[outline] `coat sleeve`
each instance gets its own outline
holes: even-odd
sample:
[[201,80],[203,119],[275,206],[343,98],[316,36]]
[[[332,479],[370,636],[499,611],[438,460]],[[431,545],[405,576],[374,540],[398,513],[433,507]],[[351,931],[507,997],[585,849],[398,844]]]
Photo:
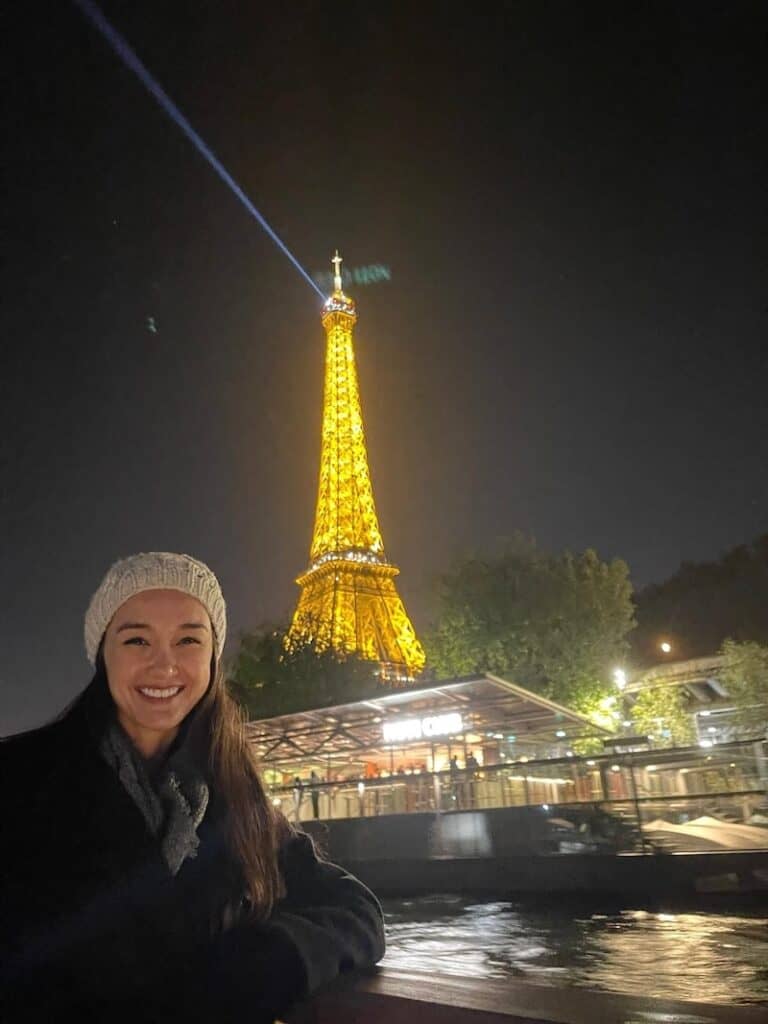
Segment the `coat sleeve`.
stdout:
[[265,923],[242,923],[219,937],[206,949],[205,988],[214,996],[219,1014],[226,1003],[234,1019],[244,1011],[270,1020],[345,971],[372,967],[384,954],[385,944],[383,918],[378,900],[363,884],[340,867],[320,860],[308,835],[295,834],[284,846],[280,858],[287,892]]

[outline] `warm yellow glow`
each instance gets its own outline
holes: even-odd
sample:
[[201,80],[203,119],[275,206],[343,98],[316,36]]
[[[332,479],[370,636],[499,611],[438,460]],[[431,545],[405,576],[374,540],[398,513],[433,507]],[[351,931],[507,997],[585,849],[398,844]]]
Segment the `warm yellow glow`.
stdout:
[[314,640],[319,650],[331,648],[342,653],[358,653],[368,660],[381,662],[381,677],[395,683],[407,681],[422,670],[426,658],[393,581],[399,570],[386,560],[373,497],[362,419],[353,342],[353,329],[356,319],[354,303],[340,290],[339,261],[335,261],[337,288],[325,304],[322,319],[327,338],[319,487],[309,568],[296,580],[302,590],[288,635],[288,645]]
[[367,457],[353,346],[354,305],[347,299],[348,310],[337,309],[324,312],[323,322],[327,335],[327,342],[320,473],[314,532],[310,556],[313,563],[321,557],[349,552],[369,553],[383,558],[383,544],[375,509]]

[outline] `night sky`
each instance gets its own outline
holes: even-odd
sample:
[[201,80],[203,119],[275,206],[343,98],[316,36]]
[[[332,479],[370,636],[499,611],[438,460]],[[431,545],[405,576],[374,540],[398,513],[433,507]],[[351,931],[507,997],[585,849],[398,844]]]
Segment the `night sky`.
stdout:
[[[323,269],[336,246],[350,267],[386,263],[392,282],[349,290],[358,305],[357,353],[373,483],[387,554],[402,570],[399,587],[418,630],[429,623],[433,577],[451,560],[524,529],[546,547],[596,550],[628,560],[635,585],[661,580],[685,560],[705,559],[768,528],[765,244],[765,28],[758,3],[702,3],[277,4],[105,0],[101,6],[310,273]],[[298,592],[292,579],[307,565],[318,470],[324,343],[317,296],[72,4],[16,5],[3,13],[3,290],[0,377],[0,641],[0,734],[34,726],[56,713],[90,678],[82,646],[82,615],[92,592],[113,559],[142,549],[187,550],[215,568],[228,601],[232,631],[289,616]]]

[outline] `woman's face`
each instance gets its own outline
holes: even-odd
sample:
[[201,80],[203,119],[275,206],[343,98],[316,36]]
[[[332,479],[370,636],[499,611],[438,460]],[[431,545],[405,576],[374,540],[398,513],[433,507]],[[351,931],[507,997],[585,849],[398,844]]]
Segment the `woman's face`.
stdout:
[[210,619],[202,604],[191,596],[171,589],[157,589],[143,592],[130,598],[116,612],[105,633],[104,654],[109,688],[116,706],[119,722],[145,758],[153,757],[169,747],[176,735],[180,724],[205,694],[210,681],[213,637]]

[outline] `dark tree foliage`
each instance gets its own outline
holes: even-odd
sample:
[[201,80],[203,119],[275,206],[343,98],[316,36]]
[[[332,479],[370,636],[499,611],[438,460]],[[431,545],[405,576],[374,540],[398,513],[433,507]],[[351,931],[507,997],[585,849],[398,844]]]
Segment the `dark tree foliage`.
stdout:
[[633,660],[641,666],[660,662],[659,645],[664,638],[672,644],[671,658],[675,660],[715,655],[726,639],[768,645],[768,534],[764,534],[751,544],[734,547],[715,562],[683,563],[675,574],[663,583],[646,587],[636,595],[636,614],[638,626],[632,637]]
[[768,728],[768,647],[754,642],[736,642],[728,639],[723,645],[721,652],[724,660],[723,680],[737,712],[737,720],[744,735],[752,736],[765,735]]
[[340,705],[380,694],[384,687],[376,673],[379,665],[352,654],[345,656],[330,650],[318,651],[312,642],[286,651],[284,627],[264,626],[254,631],[241,633],[237,651],[228,672],[230,689],[253,720],[310,709]]
[[533,541],[517,536],[500,556],[465,560],[440,578],[436,624],[426,639],[428,661],[439,676],[459,675],[488,670],[499,674],[535,692],[586,711],[611,689],[611,669],[624,660],[627,650],[626,637],[634,622],[628,567],[621,561],[603,562],[592,549],[576,555],[567,552],[557,555],[541,552]]

